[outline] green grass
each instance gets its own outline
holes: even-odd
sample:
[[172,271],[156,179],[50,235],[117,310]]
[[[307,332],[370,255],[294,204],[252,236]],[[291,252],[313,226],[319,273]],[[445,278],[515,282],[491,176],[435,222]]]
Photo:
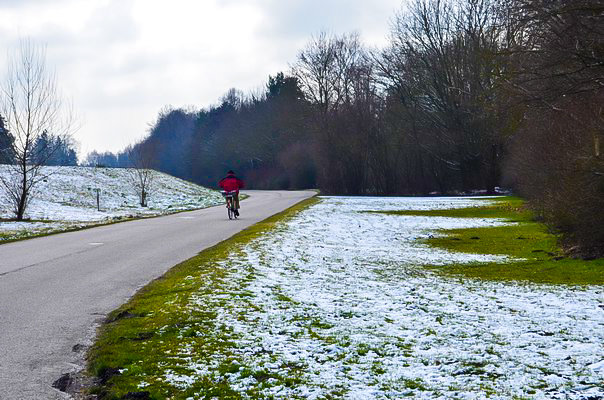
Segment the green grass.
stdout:
[[402,385],[407,388],[410,389],[423,391],[427,390],[427,388],[424,383],[424,381],[420,378],[411,379],[403,378],[402,381]]
[[545,225],[536,221],[533,215],[524,204],[522,199],[515,197],[502,197],[489,200],[486,206],[482,206],[444,210],[415,211],[409,210],[385,211],[381,213],[410,216],[430,216],[464,218],[499,218],[516,223],[511,226],[442,230],[444,237],[434,237],[424,241],[431,246],[457,252],[484,254],[506,255],[523,260],[504,263],[489,263],[455,264],[444,266],[429,266],[433,270],[443,273],[490,280],[509,280],[528,281],[538,283],[584,285],[595,284],[600,285],[604,284],[604,258],[588,261],[565,257],[558,243],[559,236],[549,231]]
[[[74,227],[66,226],[55,228],[48,228],[44,230],[34,232],[25,230],[10,233],[0,232],[0,245],[14,242],[43,237],[64,233],[74,232],[97,227],[131,221],[137,219],[142,219],[145,217],[137,218],[128,218],[124,217],[120,219],[109,220],[105,222],[93,223],[83,226],[78,226]],[[41,220],[37,222],[56,222],[54,221],[47,221]],[[32,221],[23,221],[26,222],[34,222]]]
[[[299,384],[303,370],[289,366],[290,373],[285,377],[263,370],[247,368],[236,356],[233,339],[236,334],[225,327],[217,317],[217,310],[230,306],[224,296],[215,295],[228,293],[229,267],[224,262],[232,252],[237,253],[254,239],[275,228],[279,222],[295,214],[320,200],[311,198],[285,211],[242,231],[231,238],[203,251],[196,256],[174,267],[163,276],[144,287],[132,299],[109,315],[106,321],[99,330],[97,340],[88,353],[88,373],[99,378],[100,382],[90,390],[102,399],[119,399],[131,392],[148,392],[151,399],[185,399],[189,397],[200,398],[241,398],[242,396],[231,388],[228,381],[228,374],[239,371],[242,376],[254,376],[258,383],[256,391],[275,383],[288,386]],[[190,374],[186,369],[186,354],[178,354],[186,344],[197,362],[206,365],[216,361],[218,354],[220,361],[217,370],[220,374],[218,379],[206,377],[199,380],[186,389],[177,389],[165,382],[164,375],[166,370]],[[192,296],[203,299],[215,299],[195,308],[188,307]],[[243,286],[238,293],[229,293],[245,304],[249,294]],[[246,308],[236,310],[238,318],[246,319]],[[253,398],[258,397],[258,393],[252,390],[244,394]],[[150,385],[145,387],[137,386],[143,381]]]

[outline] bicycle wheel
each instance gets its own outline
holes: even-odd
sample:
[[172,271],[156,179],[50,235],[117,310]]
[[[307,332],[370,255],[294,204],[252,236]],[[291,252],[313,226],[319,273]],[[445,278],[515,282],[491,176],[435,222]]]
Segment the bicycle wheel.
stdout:
[[232,203],[232,199],[228,197],[227,197],[226,201],[226,205],[228,217],[229,219],[233,219],[233,214],[231,205]]

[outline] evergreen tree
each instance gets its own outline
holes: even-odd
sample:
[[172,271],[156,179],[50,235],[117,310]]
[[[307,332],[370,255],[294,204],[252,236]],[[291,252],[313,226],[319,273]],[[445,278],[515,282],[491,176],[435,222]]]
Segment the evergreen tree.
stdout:
[[69,141],[56,136],[51,135],[44,131],[37,139],[33,148],[33,153],[37,163],[49,166],[77,166],[77,155],[75,150],[72,146]]
[[13,147],[13,138],[9,131],[6,129],[5,124],[4,118],[0,114],[0,164],[5,164],[13,162]]

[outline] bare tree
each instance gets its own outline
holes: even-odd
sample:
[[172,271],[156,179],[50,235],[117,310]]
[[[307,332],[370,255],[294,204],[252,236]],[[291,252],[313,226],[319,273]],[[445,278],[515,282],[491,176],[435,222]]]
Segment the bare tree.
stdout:
[[297,79],[307,99],[313,104],[316,117],[313,122],[314,140],[317,151],[319,182],[323,189],[332,192],[355,194],[366,193],[367,163],[370,157],[368,141],[374,127],[377,108],[375,102],[377,98],[373,78],[373,67],[366,51],[356,33],[338,36],[321,33],[312,39],[298,55],[297,62],[292,65],[292,72]]
[[292,67],[293,74],[299,81],[308,99],[319,106],[322,113],[327,113],[330,109],[335,108],[346,102],[351,102],[354,95],[354,75],[360,66],[366,64],[366,52],[361,43],[358,34],[354,33],[346,35],[335,36],[322,32],[312,38],[305,48],[299,53],[297,61]]
[[129,152],[129,159],[132,167],[127,170],[129,175],[131,187],[136,193],[139,198],[139,203],[141,207],[147,207],[149,194],[152,192],[155,175],[155,171],[151,169],[154,159],[153,157],[154,151],[152,151],[151,146],[143,143],[137,143]]
[[504,124],[499,121],[507,118],[505,109],[502,105],[501,77],[506,75],[509,64],[502,55],[507,31],[497,10],[498,0],[414,0],[394,18],[391,35],[391,44],[376,60],[382,82],[392,94],[399,98],[401,107],[409,123],[407,129],[414,145],[424,155],[437,160],[446,170],[459,178],[461,186],[465,191],[482,186],[492,192],[499,179],[499,165],[506,133]]
[[47,146],[42,151],[36,150],[36,144],[42,136],[50,134],[63,140],[67,140],[75,130],[75,122],[71,108],[67,107],[57,88],[55,75],[46,68],[46,50],[28,40],[23,40],[16,52],[9,56],[8,70],[0,95],[0,114],[4,115],[6,128],[12,136],[12,153],[14,161],[6,168],[6,173],[0,176],[0,185],[13,208],[17,220],[22,220],[37,184],[48,176],[48,170],[41,168],[56,150],[53,145]]
[[309,100],[318,105],[323,113],[327,112],[335,96],[335,92],[334,87],[335,83],[333,78],[334,72],[335,52],[334,39],[323,32],[317,36],[313,37],[306,47],[299,53],[297,63],[292,67],[293,73],[299,80]]

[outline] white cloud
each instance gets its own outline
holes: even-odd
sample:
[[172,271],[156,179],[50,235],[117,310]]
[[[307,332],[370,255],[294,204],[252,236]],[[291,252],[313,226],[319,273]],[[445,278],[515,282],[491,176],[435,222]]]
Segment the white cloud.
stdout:
[[356,30],[369,45],[383,45],[388,31],[389,20],[400,5],[399,0],[347,0],[202,0],[85,0],[25,0],[16,1],[0,0],[0,51],[15,45],[20,37],[30,37],[37,42],[47,44],[49,64],[56,66],[60,84],[73,98],[75,107],[84,116],[84,125],[76,136],[83,153],[96,149],[116,151],[142,137],[160,109],[167,104],[177,106],[193,104],[201,107],[216,103],[221,95],[232,86],[246,91],[260,87],[269,75],[287,69],[299,50],[311,36],[321,30],[339,33]]

